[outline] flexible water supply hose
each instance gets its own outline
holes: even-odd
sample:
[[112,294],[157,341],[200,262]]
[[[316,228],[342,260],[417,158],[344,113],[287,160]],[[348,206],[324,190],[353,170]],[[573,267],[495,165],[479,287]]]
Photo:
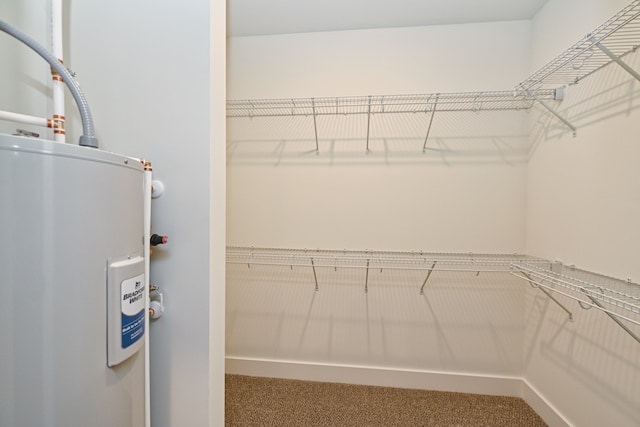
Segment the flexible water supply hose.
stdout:
[[95,135],[93,121],[88,104],[78,84],[73,78],[71,74],[58,59],[43,46],[26,34],[14,27],[1,20],[0,21],[0,30],[15,38],[25,44],[33,50],[49,63],[63,78],[64,83],[67,85],[78,107],[81,117],[83,129],[83,134],[79,139],[79,145],[95,148],[98,148],[98,141]]

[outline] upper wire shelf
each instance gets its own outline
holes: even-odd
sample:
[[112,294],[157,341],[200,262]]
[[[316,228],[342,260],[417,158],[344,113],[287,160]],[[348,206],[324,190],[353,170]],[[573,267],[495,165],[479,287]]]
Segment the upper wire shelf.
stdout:
[[[404,113],[422,113],[462,111],[476,112],[481,111],[514,110],[526,110],[531,108],[536,99],[526,94],[509,91],[490,91],[480,92],[392,95],[381,95],[338,97],[276,99],[227,100],[227,117],[267,117],[290,116],[315,116],[363,114]],[[536,95],[544,99],[555,99],[555,89],[537,91]]]
[[516,86],[518,90],[528,91],[574,84],[613,61],[617,62],[635,76],[637,75],[620,62],[619,58],[630,52],[635,51],[640,45],[640,0],[635,0],[611,18],[598,27]]
[[417,252],[372,251],[310,249],[255,248],[251,247],[227,247],[226,258],[228,264],[263,265],[315,267],[378,269],[424,270],[435,271],[509,272],[511,264],[518,262],[526,262],[534,264],[541,264],[549,267],[550,261],[536,259],[525,255],[513,254],[472,254]]
[[610,63],[614,61],[639,81],[640,75],[619,58],[640,47],[640,0],[635,0],[615,15],[516,86],[515,91],[472,92],[399,95],[378,95],[343,97],[227,100],[226,113],[228,118],[240,118],[294,116],[313,117],[316,151],[319,151],[317,116],[367,114],[367,153],[369,149],[370,117],[376,114],[411,113],[430,113],[431,117],[426,133],[423,149],[424,154],[435,112],[468,112],[514,110],[528,110],[537,102],[560,120],[576,134],[576,127],[545,101],[563,99],[557,93],[558,88],[575,83]]

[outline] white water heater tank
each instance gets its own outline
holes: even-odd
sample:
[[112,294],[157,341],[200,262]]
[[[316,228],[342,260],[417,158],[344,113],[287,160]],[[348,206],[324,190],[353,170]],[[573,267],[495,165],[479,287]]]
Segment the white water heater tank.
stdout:
[[144,282],[143,233],[143,165],[133,159],[96,149],[30,138],[0,134],[0,426],[23,427],[41,426],[62,427],[144,427],[144,310],[140,312],[140,285]]

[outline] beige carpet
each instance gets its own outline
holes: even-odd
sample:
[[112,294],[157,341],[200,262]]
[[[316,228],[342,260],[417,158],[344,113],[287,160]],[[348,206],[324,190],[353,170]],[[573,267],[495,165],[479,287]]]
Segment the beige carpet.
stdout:
[[478,426],[495,427],[506,426],[513,427],[546,426],[540,417],[520,398],[444,392],[301,381],[231,375],[226,375],[226,392],[225,417],[227,426],[324,426],[401,426],[405,427],[422,426]]

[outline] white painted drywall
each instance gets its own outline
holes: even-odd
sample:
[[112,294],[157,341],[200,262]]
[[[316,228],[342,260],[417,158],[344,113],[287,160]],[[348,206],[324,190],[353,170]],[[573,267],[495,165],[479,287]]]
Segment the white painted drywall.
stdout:
[[228,94],[230,99],[310,97],[418,93],[454,92],[510,89],[516,81],[526,76],[528,69],[529,21],[510,22],[329,32],[229,38],[229,59]]
[[[223,217],[211,218],[212,206],[224,201],[224,194],[212,193],[212,186],[219,189],[219,183],[212,179],[212,147],[224,143],[224,131],[212,128],[220,108],[212,109],[210,87],[219,85],[224,73],[211,70],[212,38],[224,37],[224,28],[212,29],[210,1],[200,0],[185,6],[179,2],[117,2],[74,4],[70,14],[69,35],[70,57],[94,110],[98,136],[105,148],[149,158],[153,162],[154,176],[165,184],[165,194],[152,203],[152,231],[169,235],[167,246],[155,248],[152,257],[151,283],[161,287],[167,308],[163,317],[151,325],[152,377],[152,418],[154,426],[193,425],[222,425],[221,395],[223,364],[221,345],[211,345],[212,330],[211,322],[223,323],[222,317],[216,314],[224,310],[224,302],[214,297],[224,285],[224,277],[211,271],[219,266],[221,253],[218,249],[214,258],[210,241],[213,232],[220,243],[225,242],[218,229]],[[218,380],[216,389],[211,389],[214,375]]]
[[208,406],[208,422],[200,421],[211,427],[225,425],[225,307],[226,285],[225,269],[226,261],[226,54],[226,0],[210,0],[209,32],[210,48],[210,92],[209,96],[210,102],[209,142],[210,146],[209,171],[210,182],[209,217],[210,221],[209,246],[209,335],[207,340],[209,347],[209,364],[208,369],[209,383]]
[[[151,283],[160,287],[165,299],[165,315],[151,325],[152,417],[154,426],[197,425],[223,425],[224,421],[224,106],[225,33],[224,24],[225,2],[197,0],[185,7],[181,2],[65,2],[65,64],[75,72],[91,107],[101,148],[152,160],[155,178],[165,183],[165,195],[153,201],[152,231],[169,235],[169,244],[154,249],[151,268]],[[20,51],[17,62],[2,61],[1,108],[28,114],[47,114],[48,66],[36,57],[33,61]],[[46,9],[40,1],[0,3],[0,16],[13,19],[43,44],[47,44],[48,24]],[[81,129],[76,109],[69,97],[67,104],[67,129],[70,141],[77,142]],[[6,83],[4,69],[17,78],[18,85]],[[37,101],[30,101],[34,93],[41,98]],[[4,56],[5,39],[0,40]]]
[[[418,129],[424,129],[426,118],[384,119],[375,116],[371,153],[363,155],[365,120],[357,118],[319,118],[320,153],[316,155],[311,118],[229,120],[228,189],[228,237],[231,245],[392,249],[522,251],[549,259],[557,259],[597,272],[638,281],[638,219],[637,126],[638,83],[616,67],[601,71],[571,90],[558,108],[578,125],[577,138],[536,106],[523,133],[519,119],[500,114],[479,123],[464,115],[437,115],[426,157],[415,156],[414,147],[421,144]],[[416,301],[411,292],[420,277],[373,276],[376,284],[365,297],[358,273],[321,272],[319,292],[314,292],[311,272],[255,266],[228,266],[227,311],[227,354],[235,362],[341,366],[359,366],[481,374],[486,376],[523,375],[530,402],[553,423],[590,426],[638,424],[640,351],[637,342],[602,313],[582,310],[571,299],[559,298],[574,314],[575,320],[537,290],[506,297],[519,284],[490,279],[492,290],[471,278],[433,276],[424,301]],[[552,0],[533,21],[530,40],[527,26],[517,22],[482,26],[458,26],[261,37],[231,38],[229,45],[229,98],[275,98],[503,89],[517,83],[626,5],[627,1],[591,1]],[[502,153],[484,137],[499,134],[517,149]],[[497,40],[491,32],[522,35]],[[506,198],[491,197],[480,190],[489,188]],[[638,70],[638,54],[625,58]],[[515,164],[518,171],[508,176],[504,169]],[[474,221],[455,215],[467,211]],[[524,134],[532,146],[518,142]],[[473,140],[476,152],[466,151]],[[518,165],[526,165],[524,178]],[[474,354],[471,361],[460,354]]]
[[[640,131],[640,84],[618,66],[611,65],[567,89],[567,98],[555,107],[573,121],[578,130],[575,139],[566,127],[540,110],[535,113],[531,134],[532,147],[527,186],[527,253],[539,256],[615,277],[640,281],[640,270],[637,259],[640,248],[640,170],[637,166],[640,150],[637,136]],[[640,344],[604,314],[594,310],[584,311],[573,301],[559,296],[560,301],[574,313],[575,321],[570,322],[565,312],[538,292],[532,290],[527,297],[524,366],[524,377],[571,425],[588,426],[612,425],[632,427],[640,423]],[[584,1],[554,0],[547,4],[532,23],[532,62],[536,64],[551,59],[626,5],[626,1]],[[640,69],[640,55],[632,54],[623,58],[636,69]],[[639,337],[640,327],[625,323]]]
[[[229,119],[227,226],[230,245],[259,246],[511,253],[524,251],[526,128],[527,113],[515,112],[436,113],[425,155],[422,151],[430,114],[372,116],[370,123],[370,153],[366,155],[367,116],[318,117],[319,155],[316,151],[312,117]],[[525,21],[503,23],[232,38],[229,42],[229,99],[308,97],[504,90],[527,74],[529,26]]]
[[[311,248],[511,253],[524,251],[527,133],[527,114],[522,112],[485,112],[477,113],[436,113],[425,155],[421,152],[430,115],[372,116],[369,153],[365,155],[367,116],[318,117],[319,155],[316,151],[312,117],[228,119],[228,165],[227,228],[229,245]],[[250,266],[227,266],[227,354],[230,358],[325,365],[377,367],[510,378],[521,372],[524,289],[505,274],[433,273],[424,296],[419,294],[425,272],[371,271],[365,295],[365,271],[318,269],[319,292],[315,291],[312,273],[307,269]],[[307,97],[505,90],[527,75],[529,55],[529,22],[517,22],[232,38],[229,42],[229,99]]]
[[[566,100],[558,104],[558,109],[571,118],[578,130],[575,138],[561,123],[553,119],[532,125],[531,137],[533,145],[528,184],[529,195],[527,249],[530,254],[564,262],[623,279],[630,278],[640,282],[640,266],[634,261],[640,249],[640,227],[635,220],[640,212],[638,193],[638,175],[634,160],[640,153],[640,149],[633,136],[638,130],[637,112],[639,83],[619,67],[611,66],[569,88]],[[604,22],[628,2],[573,2],[573,8],[569,8],[566,1],[552,2],[544,8],[534,22],[534,51],[545,53],[548,61],[564,48],[557,43],[551,43],[549,33],[558,32],[562,40],[572,37],[573,42],[564,44],[565,49],[585,35],[584,25],[571,25],[578,21],[570,20],[562,26],[557,25],[557,17],[569,9],[574,10],[585,7],[588,16],[600,11],[599,23]],[[636,55],[631,55],[624,59],[636,68],[639,61]],[[619,8],[611,7],[611,3],[618,3]]]

